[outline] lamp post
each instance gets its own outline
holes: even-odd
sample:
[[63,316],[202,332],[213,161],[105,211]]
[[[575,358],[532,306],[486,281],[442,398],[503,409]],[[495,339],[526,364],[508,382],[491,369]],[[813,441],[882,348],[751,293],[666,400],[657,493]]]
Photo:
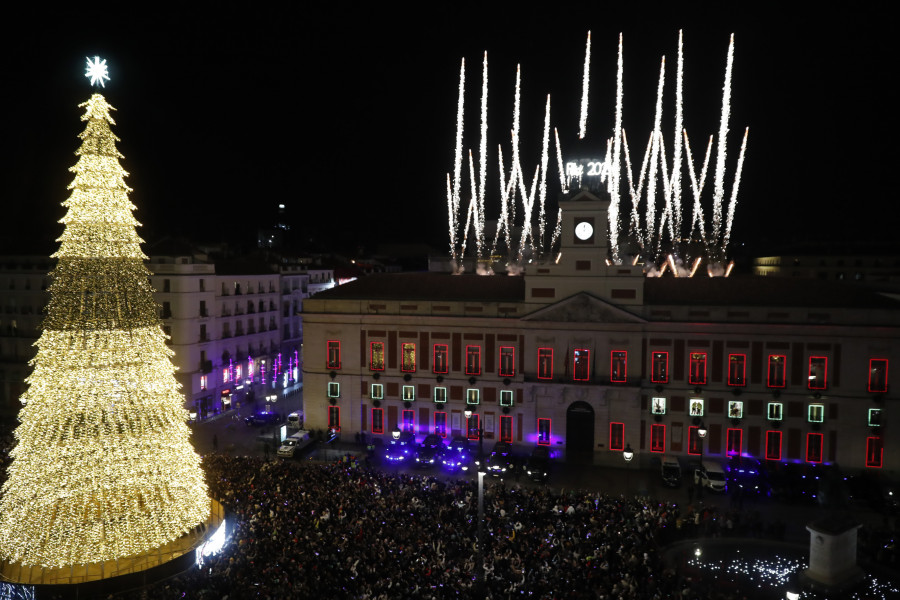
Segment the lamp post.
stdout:
[[[478,429],[479,451],[477,463],[478,512],[475,565],[476,571],[475,589],[479,597],[483,597],[484,587],[484,553],[483,542],[484,538],[483,534],[484,524],[484,477],[486,473],[486,468],[483,450],[483,428],[479,419]],[[468,409],[463,412],[467,422],[467,438],[470,428],[469,420],[473,415],[472,410]]]
[[626,463],[630,463],[634,457],[634,453],[630,445],[631,444],[627,444],[623,452],[623,457]]

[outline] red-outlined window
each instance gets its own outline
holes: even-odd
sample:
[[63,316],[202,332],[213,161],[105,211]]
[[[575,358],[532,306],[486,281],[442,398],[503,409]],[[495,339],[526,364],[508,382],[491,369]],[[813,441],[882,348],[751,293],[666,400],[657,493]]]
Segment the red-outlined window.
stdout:
[[380,408],[372,408],[372,434],[384,434],[384,409]]
[[437,374],[446,374],[449,372],[448,349],[448,345],[444,344],[434,344],[433,349],[433,372]]
[[886,393],[888,388],[888,359],[874,358],[869,360],[868,392],[873,393]]
[[513,417],[509,415],[500,415],[500,436],[499,441],[503,442],[512,443],[513,439]]
[[742,438],[743,430],[739,428],[728,428],[726,435],[726,454],[730,456],[733,455],[740,456],[742,452]]
[[665,424],[651,424],[650,441],[650,451],[656,453],[661,453],[665,452],[665,431],[666,427]]
[[768,460],[781,460],[782,450],[782,432],[775,430],[768,430],[766,433],[766,443],[765,458]]
[[699,426],[689,426],[688,437],[688,455],[702,455],[702,439],[699,435]]
[[553,375],[553,348],[538,348],[538,370],[537,375],[538,379],[552,379]]
[[623,383],[627,381],[627,351],[621,350],[612,350],[610,356],[610,360],[611,364],[610,369],[610,382]]
[[466,419],[467,439],[472,440],[478,440],[480,432],[480,416],[476,413],[474,413]]
[[550,445],[551,441],[551,418],[538,418],[537,422],[538,436],[537,444],[541,445]]
[[883,439],[880,437],[868,437],[866,445],[866,467],[877,468],[882,468],[883,464]]
[[573,353],[573,380],[578,381],[586,381],[590,380],[590,350],[586,349],[575,349]]
[[746,386],[746,354],[729,354],[728,361],[728,373],[727,384],[730,386]]
[[447,435],[447,412],[437,411],[434,414],[434,433],[439,435],[444,439]]
[[809,356],[808,389],[817,390],[822,390],[827,388],[827,357],[817,356]]
[[326,368],[331,369],[341,369],[341,356],[340,341],[330,340],[327,343],[327,349]]
[[401,371],[406,372],[416,372],[416,344],[411,342],[406,342],[401,344]]
[[610,422],[609,437],[609,449],[612,451],[624,451],[625,447],[625,427],[624,423],[616,422]]
[[340,406],[328,406],[328,428],[338,433],[341,429],[340,410]]
[[415,411],[410,409],[406,409],[402,411],[401,420],[402,418],[402,431],[411,432],[415,432]]
[[499,350],[499,366],[498,375],[502,377],[515,377],[515,347],[501,346]]
[[481,347],[477,345],[466,345],[466,352],[465,375],[481,375]]
[[690,354],[689,371],[689,375],[688,380],[690,385],[705,385],[707,382],[707,353],[703,352],[693,352]]
[[806,461],[812,463],[822,463],[823,447],[824,435],[821,433],[808,433],[807,438]]
[[373,371],[383,371],[385,367],[384,342],[373,342],[370,343],[370,354],[369,369]]
[[786,355],[768,355],[767,387],[772,388],[782,388],[786,387]]
[[668,364],[669,358],[669,352],[658,351],[651,354],[651,382],[656,383],[667,383],[669,374]]

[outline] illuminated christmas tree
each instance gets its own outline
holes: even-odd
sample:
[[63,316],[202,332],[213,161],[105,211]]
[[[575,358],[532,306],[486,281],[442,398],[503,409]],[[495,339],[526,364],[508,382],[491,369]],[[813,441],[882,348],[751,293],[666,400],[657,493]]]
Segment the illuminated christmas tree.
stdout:
[[189,442],[188,417],[154,302],[134,217],[115,137],[110,128],[112,108],[101,94],[94,94],[83,106],[86,125],[77,157],[64,223],[46,316],[15,433],[17,443],[0,504],[0,558],[8,562],[52,568],[100,562],[144,553],[172,541],[204,521],[210,513],[210,503],[199,458]]

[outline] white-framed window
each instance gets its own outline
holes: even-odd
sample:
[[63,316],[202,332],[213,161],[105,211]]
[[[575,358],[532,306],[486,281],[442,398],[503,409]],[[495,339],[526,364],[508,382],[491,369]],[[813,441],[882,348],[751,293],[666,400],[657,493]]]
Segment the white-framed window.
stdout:
[[743,401],[729,401],[728,406],[728,414],[729,418],[736,419],[743,418]]
[[768,420],[777,420],[779,421],[783,419],[783,404],[779,402],[772,402],[768,403],[767,412],[767,416]]
[[514,405],[514,390],[500,390],[500,406],[510,407]]
[[702,417],[704,413],[704,400],[701,398],[689,398],[689,415],[693,417]]
[[336,382],[329,382],[327,390],[329,398],[336,398],[340,397],[340,383]]
[[870,408],[868,411],[868,425],[871,427],[881,427],[881,408]]
[[824,404],[810,404],[808,408],[808,421],[812,423],[822,423],[824,420]]
[[651,413],[657,415],[662,415],[666,414],[667,400],[665,397],[652,397],[651,400]]
[[415,386],[409,385],[403,385],[402,388],[402,397],[403,401],[415,401]]
[[476,405],[480,403],[480,390],[476,389],[467,389],[466,398],[467,404]]
[[370,398],[373,399],[379,399],[377,400],[383,399],[383,384],[371,384],[370,389]]
[[447,400],[447,387],[434,387],[434,402],[439,403],[445,403]]

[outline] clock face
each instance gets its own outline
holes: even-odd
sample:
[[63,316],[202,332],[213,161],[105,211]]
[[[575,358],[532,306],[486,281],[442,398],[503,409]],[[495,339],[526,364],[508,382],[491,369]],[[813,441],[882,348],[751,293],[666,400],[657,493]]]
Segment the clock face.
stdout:
[[575,230],[575,234],[577,238],[584,241],[589,239],[593,234],[593,228],[592,224],[586,221],[582,221],[576,225]]

